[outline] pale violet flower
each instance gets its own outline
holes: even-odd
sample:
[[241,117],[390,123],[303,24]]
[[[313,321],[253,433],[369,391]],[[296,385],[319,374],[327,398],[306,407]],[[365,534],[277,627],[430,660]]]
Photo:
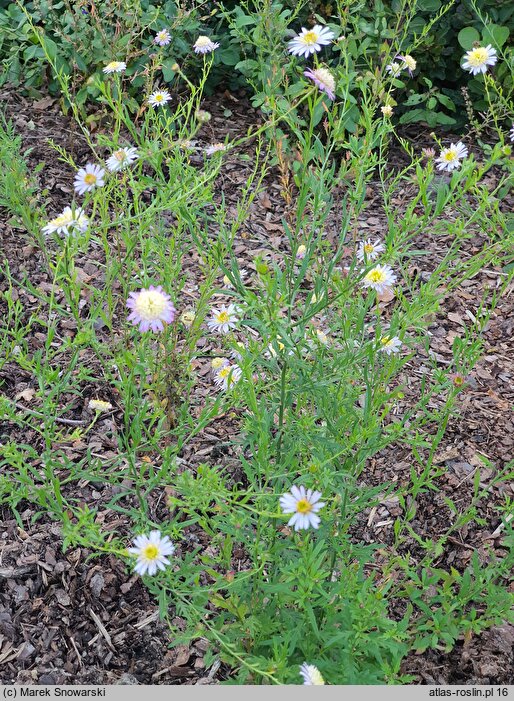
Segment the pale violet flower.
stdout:
[[325,685],[325,682],[321,674],[316,666],[307,664],[305,661],[300,667],[300,674],[304,680],[303,685]]
[[476,47],[468,51],[463,58],[463,62],[462,67],[473,75],[487,72],[489,66],[495,65],[497,61],[497,52],[490,44],[485,47]]
[[301,260],[305,257],[307,250],[307,249],[306,245],[302,244],[301,243],[298,247],[295,257],[300,260]]
[[304,486],[298,486],[294,485],[290,492],[286,493],[280,497],[280,503],[283,513],[293,515],[288,522],[288,526],[294,526],[295,531],[311,528],[317,529],[320,523],[320,519],[317,513],[326,503],[320,501],[321,493],[310,489],[306,490]]
[[122,147],[113,152],[111,156],[106,160],[106,164],[109,171],[114,172],[124,169],[130,165],[139,158],[138,149],[135,147]]
[[128,319],[133,325],[138,326],[141,333],[150,330],[156,332],[164,330],[164,323],[172,323],[175,317],[176,311],[169,295],[163,291],[161,286],[151,286],[147,289],[142,289],[138,292],[130,292],[126,305],[131,311]]
[[55,233],[67,235],[77,232],[84,233],[87,229],[89,225],[89,221],[81,208],[73,209],[68,206],[63,210],[59,216],[51,220],[42,229],[43,234],[48,235]]
[[220,152],[224,152],[227,150],[227,146],[223,143],[220,142],[210,145],[205,149],[205,153],[207,156],[211,156],[216,153]]
[[213,52],[215,49],[219,48],[220,44],[216,42],[214,42],[207,36],[202,35],[198,37],[193,47],[195,53],[200,54],[205,54]]
[[357,259],[362,262],[366,259],[367,260],[372,261],[378,258],[379,254],[383,252],[385,248],[378,238],[373,243],[370,238],[365,241],[361,241],[358,248],[357,253]]
[[100,187],[104,186],[104,182],[105,170],[101,167],[95,164],[88,164],[79,170],[75,176],[74,185],[74,189],[80,196],[88,192],[93,191],[96,187]]
[[395,57],[395,61],[401,60],[402,62],[400,66],[402,70],[407,70],[411,77],[417,65],[416,61],[411,55],[407,54],[405,55],[399,55]]
[[103,72],[106,74],[117,73],[123,73],[126,69],[126,63],[122,61],[112,61],[103,68]]
[[164,105],[172,99],[170,93],[166,90],[158,90],[149,95],[148,100],[148,104],[153,107],[157,107],[163,105]]
[[328,96],[330,100],[335,100],[335,90],[336,84],[333,76],[328,69],[321,67],[317,68],[310,68],[304,72],[304,76],[312,80],[317,87]]
[[294,38],[288,42],[288,49],[290,53],[294,55],[308,57],[309,55],[320,51],[322,46],[330,44],[336,35],[327,27],[323,27],[320,25],[316,25],[311,29],[302,28],[301,32]]
[[387,265],[377,265],[366,273],[362,281],[363,286],[366,288],[370,288],[374,290],[379,294],[383,294],[391,290],[397,279],[391,267]]
[[210,331],[226,334],[232,329],[236,328],[237,324],[239,321],[237,307],[233,304],[227,305],[229,306],[222,305],[221,308],[212,310],[212,317],[206,322]]
[[163,29],[157,32],[153,40],[155,44],[162,47],[167,46],[171,41],[171,35],[167,29]]
[[468,149],[461,141],[456,144],[451,144],[448,148],[442,149],[439,157],[435,160],[438,170],[442,170],[451,171],[460,167],[460,161],[468,156]]
[[137,556],[137,558],[134,570],[142,576],[148,574],[152,576],[156,574],[158,570],[164,570],[166,565],[171,564],[167,556],[172,555],[175,551],[175,547],[167,536],[162,537],[160,531],[154,529],[149,536],[142,535],[137,536],[134,540],[134,547],[128,548],[128,552]]

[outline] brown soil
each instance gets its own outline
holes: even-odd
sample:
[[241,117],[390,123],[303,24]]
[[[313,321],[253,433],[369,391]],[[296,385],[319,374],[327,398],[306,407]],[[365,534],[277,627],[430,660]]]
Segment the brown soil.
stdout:
[[[44,516],[36,519],[36,507],[28,502],[17,505],[22,521],[17,522],[8,506],[1,507],[2,526],[0,534],[0,680],[4,683],[43,684],[215,684],[230,675],[230,670],[216,664],[207,669],[203,660],[208,643],[201,639],[169,651],[169,628],[159,621],[157,606],[138,578],[116,557],[86,558],[89,553],[77,547],[63,554],[60,527]],[[514,296],[511,289],[502,299],[485,330],[485,353],[463,388],[457,416],[452,419],[434,463],[445,468],[437,479],[438,490],[422,495],[412,527],[424,536],[436,538],[448,528],[448,516],[442,494],[465,506],[471,501],[476,470],[485,486],[513,457],[514,429],[511,409],[514,398]],[[88,147],[71,120],[61,115],[56,104],[46,99],[34,104],[4,90],[0,97],[26,148],[32,148],[29,158],[31,169],[44,160],[44,181],[53,214],[69,203],[73,177],[71,171],[60,164],[47,138],[67,148],[82,165],[88,156]],[[407,657],[402,670],[422,684],[514,684],[514,626],[506,623],[456,645],[451,654],[433,651]],[[269,178],[235,247],[242,266],[251,270],[256,253],[273,260],[286,245],[280,218],[284,210],[279,183]],[[440,559],[440,567],[465,567],[474,551],[486,562],[488,546],[502,554],[502,536],[490,537],[499,524],[497,507],[514,494],[512,473],[509,480],[491,488],[488,499],[480,504],[480,526],[475,521],[454,534]],[[452,343],[478,305],[485,288],[496,285],[502,270],[483,270],[446,301],[430,329],[430,346],[441,365],[449,364]],[[38,251],[3,213],[2,246],[14,280],[26,273],[35,287],[49,285]],[[237,480],[238,456],[229,443],[233,428],[227,418],[200,434],[183,459],[189,469],[209,460],[230,469]],[[205,132],[205,142],[221,141],[225,133],[241,134],[259,118],[243,99],[226,94],[221,97],[222,107],[213,98],[206,106],[214,115]],[[407,450],[385,449],[371,461],[362,479],[369,483],[408,482],[412,462]],[[393,519],[401,512],[398,502],[384,500],[382,505],[362,515],[360,537],[369,542],[391,543]],[[70,448],[80,457],[88,447],[109,457],[115,449],[112,437],[117,413],[99,422],[85,444],[79,441]],[[216,186],[230,204],[234,204],[251,167],[230,156]],[[32,379],[10,363],[0,373],[0,389],[5,395],[29,402]],[[369,194],[369,204],[359,225],[370,236],[382,233],[384,218],[372,183]],[[428,367],[426,354],[419,350],[402,379],[406,386],[404,407]],[[96,509],[111,495],[108,486],[93,485],[84,480],[77,485],[83,502]],[[36,445],[38,438],[5,421],[0,423],[0,441]],[[113,512],[99,511],[106,528],[129,532],[125,518]],[[99,273],[94,250],[88,260],[76,262],[89,277]],[[438,257],[438,241],[427,234],[417,244]],[[465,256],[479,249],[484,239],[478,233],[466,243]],[[166,516],[158,495],[149,507],[156,521]],[[21,289],[17,290],[29,314],[38,305]],[[69,416],[73,421],[82,419],[87,395]],[[43,329],[35,327],[31,342],[33,349],[41,346]],[[190,290],[194,297],[195,254],[191,256]],[[397,196],[399,211],[409,194],[408,187]],[[208,374],[208,362],[198,361],[197,374]],[[117,404],[107,385],[103,397]],[[391,153],[392,160],[402,161],[401,153]],[[485,456],[492,466],[485,467],[479,456]],[[0,292],[8,283],[0,277]],[[73,334],[73,325],[61,331]],[[180,629],[179,618],[172,622]]]

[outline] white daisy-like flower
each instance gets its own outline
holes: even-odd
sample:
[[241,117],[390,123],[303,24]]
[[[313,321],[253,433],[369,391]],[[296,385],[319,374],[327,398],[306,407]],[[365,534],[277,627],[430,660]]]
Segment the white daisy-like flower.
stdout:
[[109,411],[113,408],[112,404],[108,402],[100,400],[92,399],[88,403],[88,408],[93,411],[101,413]]
[[497,52],[490,44],[485,47],[476,47],[467,52],[464,54],[462,67],[473,75],[487,72],[489,66],[495,65],[497,61]]
[[392,62],[386,66],[386,71],[392,75],[394,77],[398,77],[401,73],[402,68],[400,64],[396,62]]
[[380,239],[376,239],[373,243],[370,238],[365,241],[361,241],[356,254],[359,261],[370,260],[375,260],[385,249],[384,245],[381,243]]
[[54,233],[69,235],[77,231],[83,233],[86,231],[89,225],[89,220],[81,208],[77,209],[73,209],[70,207],[66,207],[59,216],[53,219],[46,225],[42,228],[42,232],[46,235]]
[[392,105],[387,104],[389,105],[384,105],[380,108],[383,115],[383,116],[388,118],[392,116],[394,111]]
[[362,281],[363,286],[366,288],[373,288],[378,294],[382,294],[392,289],[393,286],[397,279],[395,274],[389,265],[377,265],[366,273]]
[[411,76],[416,68],[417,64],[416,60],[410,55],[406,54],[407,55],[399,55],[395,57],[395,61],[400,60],[402,61],[401,68],[403,70],[407,70]]
[[74,185],[75,190],[80,196],[87,192],[93,191],[96,187],[100,187],[104,186],[104,182],[105,170],[101,167],[95,164],[88,164],[79,170],[75,176]]
[[166,46],[171,43],[171,35],[167,29],[163,29],[156,33],[154,39],[154,43],[161,47]]
[[124,61],[112,61],[106,65],[103,69],[104,74],[120,73],[125,72],[127,65]]
[[170,93],[166,90],[158,90],[149,95],[147,99],[149,106],[156,107],[164,105],[172,99]]
[[149,536],[143,535],[137,536],[134,540],[134,547],[128,548],[128,552],[137,556],[137,560],[134,569],[142,576],[147,573],[152,576],[156,574],[158,570],[164,570],[166,565],[171,564],[167,556],[172,555],[175,551],[175,547],[167,536],[162,537],[160,531],[154,529]]
[[438,170],[442,170],[451,171],[460,167],[460,161],[468,156],[468,149],[461,141],[456,144],[451,144],[448,148],[442,149],[440,155],[436,160]]
[[310,68],[304,72],[304,76],[313,81],[320,91],[325,93],[331,101],[335,99],[335,91],[336,83],[334,77],[328,69],[322,67],[314,68],[315,69]]
[[323,46],[330,44],[336,35],[327,27],[323,27],[320,25],[316,25],[310,30],[302,27],[301,32],[294,38],[288,42],[288,52],[294,55],[308,57],[309,55],[320,51]]
[[398,353],[403,344],[401,340],[396,336],[392,337],[385,335],[380,340],[380,351],[385,353],[388,355]]
[[221,308],[212,310],[212,315],[207,324],[210,331],[226,334],[232,329],[236,328],[239,321],[238,312],[238,308],[233,304],[227,305],[229,306],[222,305]]
[[514,142],[514,124],[513,124],[511,129],[509,133],[510,140]]
[[215,374],[215,384],[226,391],[230,389],[240,380],[242,373],[241,368],[236,364],[231,364],[228,362],[218,369]]
[[200,54],[205,54],[213,52],[215,49],[219,48],[220,44],[216,42],[214,42],[207,36],[202,35],[198,37],[198,38],[193,46],[195,53]]
[[134,147],[122,147],[113,152],[111,156],[106,160],[106,164],[109,171],[114,172],[121,170],[129,166],[139,158],[138,148]]
[[304,486],[299,486],[293,485],[290,492],[286,493],[280,497],[280,503],[283,513],[288,514],[294,514],[288,522],[288,526],[294,526],[295,531],[311,528],[318,529],[320,522],[320,518],[316,513],[326,504],[320,501],[321,493],[310,489],[306,490]]
[[300,667],[300,674],[304,680],[303,685],[325,685],[325,682],[321,674],[316,666],[307,664],[305,661]]
[[205,152],[207,156],[211,156],[215,153],[221,152],[225,152],[228,147],[223,143],[219,142],[208,146],[205,150]]

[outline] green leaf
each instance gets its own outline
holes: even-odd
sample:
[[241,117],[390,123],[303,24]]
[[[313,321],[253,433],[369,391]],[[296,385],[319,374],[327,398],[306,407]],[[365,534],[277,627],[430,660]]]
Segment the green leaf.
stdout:
[[483,42],[485,45],[490,44],[499,48],[503,46],[507,40],[510,32],[508,27],[492,24],[484,28],[483,33]]
[[416,9],[421,11],[432,12],[436,12],[440,9],[441,5],[441,0],[418,0]]
[[458,41],[461,46],[466,50],[472,49],[474,42],[480,42],[480,34],[475,28],[471,27],[466,27],[461,30],[458,35]]

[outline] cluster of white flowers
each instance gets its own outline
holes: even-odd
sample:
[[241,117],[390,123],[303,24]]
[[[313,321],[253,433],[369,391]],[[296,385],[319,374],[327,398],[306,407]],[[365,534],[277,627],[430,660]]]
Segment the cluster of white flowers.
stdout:
[[[82,208],[77,208],[73,206],[68,206],[55,218],[51,220],[41,229],[45,236],[54,233],[68,235],[78,233],[83,233],[89,228],[89,220]],[[104,168],[96,164],[88,163],[77,171],[74,181],[74,190],[80,196],[84,195],[104,186],[106,173]],[[111,172],[117,172],[129,166],[139,158],[138,148],[132,147],[121,147],[112,153],[106,160],[107,169]]]
[[232,388],[241,378],[242,374],[242,370],[236,363],[232,363],[226,358],[215,358],[212,363],[215,384],[219,387],[226,391]]

